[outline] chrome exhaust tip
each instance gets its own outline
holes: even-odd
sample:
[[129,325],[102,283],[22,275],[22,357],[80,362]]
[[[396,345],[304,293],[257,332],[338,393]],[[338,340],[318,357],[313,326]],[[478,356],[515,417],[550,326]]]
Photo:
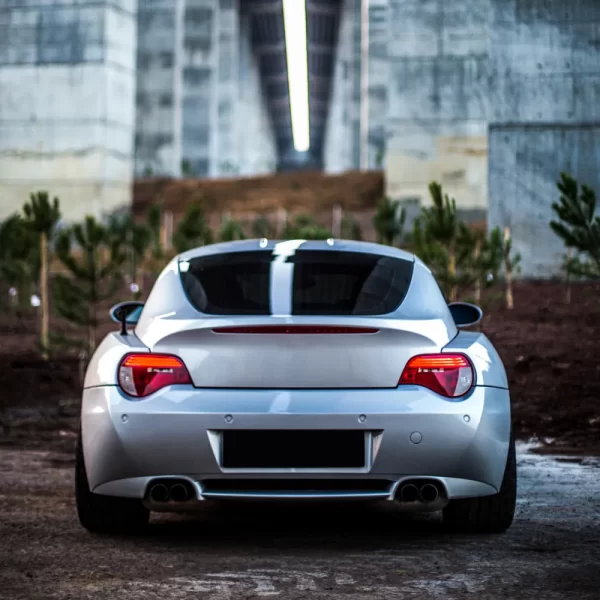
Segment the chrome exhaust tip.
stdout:
[[414,502],[418,500],[419,496],[419,490],[415,485],[411,484],[406,484],[401,487],[400,492],[400,497],[401,501],[406,502]]
[[169,501],[169,491],[166,485],[162,484],[154,484],[150,489],[149,495],[151,500],[154,502],[161,503]]
[[439,492],[436,486],[432,484],[426,484],[421,487],[420,492],[420,497],[421,501],[425,503],[429,503],[433,502],[439,498]]
[[187,486],[181,483],[175,483],[171,488],[170,493],[170,497],[172,501],[179,502],[184,502],[188,500],[190,496]]

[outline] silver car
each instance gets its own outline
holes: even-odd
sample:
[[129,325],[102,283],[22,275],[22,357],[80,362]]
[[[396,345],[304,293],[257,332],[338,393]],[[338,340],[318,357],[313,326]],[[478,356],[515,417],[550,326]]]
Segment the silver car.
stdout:
[[442,511],[444,522],[456,529],[500,533],[512,524],[516,499],[516,467],[507,376],[500,357],[484,333],[457,329],[478,323],[482,312],[472,304],[448,304],[430,270],[416,256],[392,247],[352,241],[269,241],[264,239],[207,245],[177,256],[163,269],[146,303],[126,302],[114,307],[111,314],[121,327],[103,340],[91,360],[85,377],[76,468],[76,497],[80,523],[92,532],[134,531],[147,525],[150,511],[190,511],[217,500],[321,500],[388,501],[407,511]]

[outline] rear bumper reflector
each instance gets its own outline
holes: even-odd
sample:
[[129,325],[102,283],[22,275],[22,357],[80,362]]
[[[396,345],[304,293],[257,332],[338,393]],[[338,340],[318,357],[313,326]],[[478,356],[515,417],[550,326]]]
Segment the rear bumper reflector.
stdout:
[[244,326],[224,327],[214,328],[212,331],[219,334],[374,334],[379,332],[378,328],[364,327],[340,326],[323,326],[301,325],[274,325],[272,326]]

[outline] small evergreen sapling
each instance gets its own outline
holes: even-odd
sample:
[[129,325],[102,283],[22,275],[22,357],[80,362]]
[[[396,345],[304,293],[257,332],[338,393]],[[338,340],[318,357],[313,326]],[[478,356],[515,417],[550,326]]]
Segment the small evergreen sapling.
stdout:
[[243,228],[240,222],[234,219],[229,215],[223,222],[219,231],[219,239],[223,242],[227,242],[237,240],[242,240],[246,238]]
[[42,351],[42,356],[47,359],[49,348],[49,271],[51,259],[50,248],[55,233],[56,227],[61,217],[59,202],[58,198],[54,198],[51,203],[48,193],[44,191],[40,191],[35,194],[31,194],[30,201],[23,206],[25,222],[37,238],[40,250],[40,268],[39,285],[41,306],[40,344]]
[[28,308],[33,284],[38,281],[40,268],[40,246],[36,235],[27,225],[20,215],[16,214],[0,223],[0,279],[7,288],[2,290],[3,296],[12,289],[13,293],[10,298],[10,305],[13,307],[17,306],[21,311]]
[[579,186],[576,179],[563,172],[557,186],[561,194],[559,202],[553,203],[552,207],[558,219],[550,222],[550,227],[561,239],[567,248],[571,248],[585,259],[573,256],[567,265],[572,276],[595,280],[600,279],[600,216],[596,215],[596,196],[594,191],[585,185]]
[[93,217],[87,216],[83,223],[74,225],[58,234],[56,245],[56,254],[68,274],[61,274],[56,277],[54,288],[54,299],[57,313],[72,324],[86,329],[85,354],[89,358],[95,349],[98,321],[97,314],[100,303],[113,297],[121,284],[122,268],[126,258],[121,241],[114,238],[108,228],[99,223]]
[[143,267],[146,256],[152,240],[152,233],[149,227],[144,223],[138,223],[134,222],[130,215],[122,217],[113,216],[109,221],[108,226],[108,235],[113,238],[109,247],[113,244],[124,244],[127,264],[126,269],[130,281],[137,284],[137,290],[132,290],[132,295],[134,300],[138,300],[143,294]]
[[261,238],[272,239],[275,235],[275,229],[267,217],[263,215],[258,215],[255,219],[252,224],[252,235],[256,238]]
[[201,207],[199,204],[191,204],[188,208],[182,220],[177,227],[174,233],[173,240],[174,247],[178,253],[200,246],[212,243],[213,237]]
[[465,223],[460,223],[459,227],[460,231],[457,241],[457,284],[464,289],[473,289],[473,302],[480,306],[482,299],[482,290],[496,280],[502,265],[502,254],[501,239],[499,235],[499,230],[492,231],[489,237],[482,231],[470,229]]
[[378,202],[375,216],[373,218],[373,225],[375,229],[378,243],[393,246],[401,244],[406,218],[406,211],[404,207],[399,209],[399,201],[393,201],[388,197],[383,197]]
[[412,244],[417,255],[435,271],[439,281],[450,302],[456,301],[458,291],[459,279],[457,271],[457,257],[460,234],[464,231],[457,217],[455,199],[443,193],[441,184],[431,181],[429,188],[433,204],[429,207],[423,207],[420,216],[415,221],[413,229]]
[[341,226],[341,238],[343,239],[354,240],[358,241],[362,240],[362,233],[360,225],[356,219],[352,215],[345,213],[342,219]]
[[329,229],[318,224],[310,215],[302,214],[296,216],[292,222],[288,222],[283,232],[283,238],[286,239],[323,240],[331,238],[332,234]]

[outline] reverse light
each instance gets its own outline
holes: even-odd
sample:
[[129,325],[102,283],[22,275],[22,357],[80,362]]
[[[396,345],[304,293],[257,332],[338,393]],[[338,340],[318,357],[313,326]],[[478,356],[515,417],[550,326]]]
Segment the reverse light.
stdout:
[[120,364],[118,371],[118,383],[122,390],[128,395],[139,398],[147,396],[167,386],[177,384],[191,384],[192,382],[187,369],[181,359],[171,355],[161,354],[147,354],[130,354],[124,357]]
[[463,396],[470,391],[474,383],[474,371],[471,363],[467,357],[461,354],[432,354],[430,355],[421,355],[411,358],[408,362],[399,380],[399,384],[418,385],[425,387],[445,397],[454,398]]

